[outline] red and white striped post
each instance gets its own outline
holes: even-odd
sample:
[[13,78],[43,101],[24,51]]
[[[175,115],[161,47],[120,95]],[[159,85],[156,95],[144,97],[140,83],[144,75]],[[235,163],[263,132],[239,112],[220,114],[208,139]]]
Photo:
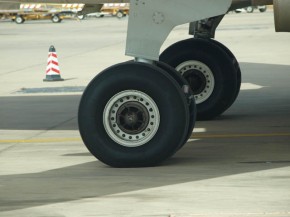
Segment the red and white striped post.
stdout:
[[56,51],[53,45],[49,47],[49,49],[47,65],[46,72],[46,78],[42,80],[45,81],[63,81],[65,80],[61,78],[59,66],[57,56]]

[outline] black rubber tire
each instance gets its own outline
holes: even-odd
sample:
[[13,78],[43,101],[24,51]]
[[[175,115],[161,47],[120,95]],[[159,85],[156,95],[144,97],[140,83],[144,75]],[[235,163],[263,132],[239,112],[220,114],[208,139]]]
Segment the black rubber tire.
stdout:
[[247,7],[245,8],[247,13],[253,13],[254,9],[252,6]]
[[83,14],[81,15],[79,15],[77,16],[79,20],[83,20],[87,18],[87,16]]
[[237,75],[237,84],[235,96],[232,101],[232,103],[229,103],[228,107],[230,107],[235,101],[239,94],[242,80],[241,70],[238,62],[236,58],[233,53],[232,53],[230,49],[228,49],[225,45],[218,41],[211,39],[207,39],[212,43],[213,43],[218,46],[226,52],[228,56],[232,59],[232,63],[236,71]]
[[[79,108],[78,119],[80,134],[88,150],[97,158],[105,164],[115,167],[138,167],[153,166],[157,165],[175,153],[187,135],[189,120],[189,110],[186,103],[186,99],[177,82],[161,69],[156,66],[143,63],[131,62],[126,62],[108,68],[94,78],[87,87],[82,96]],[[125,90],[135,90],[143,92],[152,98],[159,109],[160,119],[158,130],[152,139],[145,144],[137,147],[126,147],[115,142],[108,134],[105,129],[103,121],[103,115],[106,105],[112,97]]]
[[120,19],[124,17],[124,12],[121,10],[120,10],[116,13],[116,17]]
[[[189,90],[190,92],[186,95],[185,96],[187,100],[187,104],[189,108],[189,123],[188,132],[186,137],[184,141],[179,148],[183,147],[191,136],[195,125],[196,117],[196,106],[194,98],[191,90]],[[177,72],[174,68],[167,64],[163,62],[158,61],[157,60],[156,65],[165,71],[178,83],[181,88],[183,88],[184,85],[188,85],[189,86],[188,82],[182,77],[180,73]]]
[[263,8],[260,8],[259,10],[261,13],[266,12],[267,8],[267,7]]
[[22,16],[18,15],[17,17],[16,15],[15,21],[17,24],[21,24],[25,22],[25,20]]
[[52,22],[55,23],[60,23],[62,21],[58,15],[53,15],[51,19]]
[[176,43],[172,45],[163,52],[160,56],[160,61],[164,62],[170,65],[175,68],[182,63],[191,60],[199,61],[209,67],[214,77],[215,83],[213,91],[211,95],[205,101],[201,103],[197,103],[197,120],[209,120],[214,118],[218,116],[224,112],[233,102],[236,96],[237,90],[237,72],[232,64],[232,60],[226,52],[218,46],[211,42],[207,40],[201,39],[188,39]]

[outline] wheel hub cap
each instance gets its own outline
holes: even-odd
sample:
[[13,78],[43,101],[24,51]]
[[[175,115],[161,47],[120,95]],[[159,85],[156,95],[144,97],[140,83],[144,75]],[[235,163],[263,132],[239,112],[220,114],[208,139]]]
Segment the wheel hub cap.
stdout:
[[144,93],[140,91],[132,90],[127,90],[117,94],[110,99],[105,107],[103,115],[103,121],[104,127],[108,135],[112,140],[121,145],[127,147],[137,147],[143,145],[148,142],[153,138],[157,131],[159,126],[160,121],[160,117],[158,108],[154,101],[151,97]]
[[186,72],[185,72],[183,76],[187,80],[189,84],[192,89],[194,95],[197,95],[203,92],[203,91],[206,87],[206,79],[204,75],[200,71],[196,70],[190,70]]
[[119,109],[117,113],[117,123],[120,128],[125,132],[132,135],[137,134],[145,130],[149,120],[149,114],[145,106],[138,102],[127,102],[122,105]]
[[190,60],[182,63],[176,67],[176,70],[181,73],[184,78],[188,81],[193,92],[195,98],[196,104],[199,104],[205,101],[210,97],[213,92],[215,84],[215,81],[214,76],[210,68],[202,62],[194,60]]

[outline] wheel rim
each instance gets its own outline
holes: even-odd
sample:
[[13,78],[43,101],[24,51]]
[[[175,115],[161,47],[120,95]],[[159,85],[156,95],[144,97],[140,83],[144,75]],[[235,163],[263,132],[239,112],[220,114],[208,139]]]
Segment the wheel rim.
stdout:
[[21,23],[22,22],[22,18],[21,17],[17,17],[16,20],[17,23]]
[[137,147],[143,145],[148,142],[153,138],[157,131],[159,126],[160,121],[160,117],[158,108],[156,104],[152,98],[146,94],[140,91],[132,90],[126,90],[115,95],[109,100],[105,107],[103,115],[103,123],[106,131],[110,138],[120,145],[127,147]]
[[118,18],[122,18],[123,17],[123,13],[119,11],[120,12],[116,12],[118,13],[116,14]]
[[210,97],[213,92],[215,84],[215,80],[212,72],[210,68],[202,62],[194,60],[190,60],[182,63],[176,67],[176,70],[181,73],[183,77],[187,80],[191,87],[195,98],[196,104],[199,104],[205,101]]
[[251,7],[247,7],[246,11],[247,9],[247,12],[253,12],[253,8]]
[[53,19],[54,22],[58,22],[59,18],[56,16],[54,16]]

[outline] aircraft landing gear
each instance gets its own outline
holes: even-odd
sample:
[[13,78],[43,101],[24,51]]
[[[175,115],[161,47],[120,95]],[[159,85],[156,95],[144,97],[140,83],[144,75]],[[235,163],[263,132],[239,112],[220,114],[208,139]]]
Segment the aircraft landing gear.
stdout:
[[174,154],[187,140],[192,131],[195,116],[194,101],[181,85],[186,87],[186,82],[173,70],[169,70],[163,63],[151,64],[136,62],[125,62],[108,68],[94,78],[84,92],[80,103],[79,112],[79,128],[83,141],[91,153],[101,161],[111,166],[118,167],[130,167],[153,166],[161,162]]
[[[209,119],[223,112],[233,101],[237,93],[237,83],[238,77],[230,56],[218,46],[205,40],[190,40],[178,43],[169,48],[160,57],[166,63],[158,62],[160,48],[172,29],[176,26],[189,22],[194,23],[206,17],[211,18],[208,23],[212,23],[215,28],[231,5],[232,0],[219,0],[218,7],[212,7],[212,0],[179,0],[179,5],[173,0],[149,0],[145,1],[131,0],[130,9],[131,16],[129,17],[126,48],[126,55],[134,57],[136,62],[131,61],[115,65],[105,70],[93,79],[84,92],[80,103],[78,117],[80,134],[85,144],[91,153],[102,162],[114,167],[134,167],[155,166],[171,156],[183,146],[191,135],[196,117],[196,110],[194,93],[198,102],[197,109],[200,118]],[[187,82],[188,80],[192,88],[192,93]],[[214,31],[210,31],[209,36],[213,35]],[[179,73],[174,69],[178,69]]]
[[241,74],[239,66],[233,54],[224,46],[218,42],[208,39],[186,39],[188,40],[181,41],[174,44],[165,50],[160,56],[160,60],[170,65],[180,72],[190,85],[196,101],[197,107],[197,120],[207,120],[212,119],[221,114],[233,104],[239,92],[241,81]]

